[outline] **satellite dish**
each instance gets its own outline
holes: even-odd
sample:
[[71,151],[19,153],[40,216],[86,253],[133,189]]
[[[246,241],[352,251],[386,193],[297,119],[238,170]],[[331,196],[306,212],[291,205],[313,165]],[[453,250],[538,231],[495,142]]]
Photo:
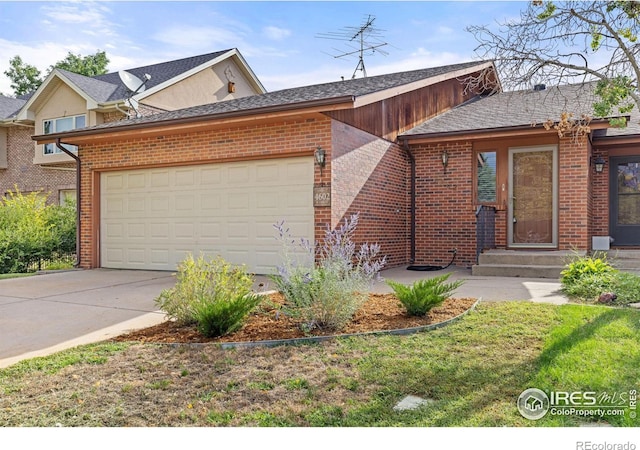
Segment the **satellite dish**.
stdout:
[[136,111],[138,110],[139,104],[138,100],[137,100],[133,98],[129,98],[125,100],[125,104]]
[[145,74],[145,81],[140,80],[138,77],[124,70],[118,72],[120,78],[123,83],[129,90],[135,94],[143,92],[146,88],[145,83],[151,78],[149,74]]

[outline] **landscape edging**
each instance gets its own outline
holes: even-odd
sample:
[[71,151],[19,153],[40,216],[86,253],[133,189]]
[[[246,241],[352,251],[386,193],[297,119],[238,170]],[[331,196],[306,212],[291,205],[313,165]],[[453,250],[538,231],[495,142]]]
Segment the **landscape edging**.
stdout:
[[324,336],[315,336],[276,340],[269,340],[246,342],[230,342],[214,343],[216,342],[184,344],[175,343],[169,345],[180,346],[184,345],[193,346],[216,346],[224,350],[229,349],[265,347],[274,347],[286,345],[297,345],[323,342],[341,338],[345,338],[380,335],[406,335],[429,331],[443,327],[456,321],[475,309],[477,305],[481,302],[482,298],[478,298],[474,304],[461,314],[447,320],[433,324],[401,329],[385,330],[357,333],[343,334]]

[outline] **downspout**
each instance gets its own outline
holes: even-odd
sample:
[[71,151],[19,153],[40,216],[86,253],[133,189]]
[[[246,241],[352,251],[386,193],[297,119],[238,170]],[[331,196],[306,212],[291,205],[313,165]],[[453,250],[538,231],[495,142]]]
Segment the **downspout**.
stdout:
[[76,262],[73,267],[79,267],[81,262],[80,243],[80,229],[81,207],[81,162],[79,157],[65,148],[61,143],[61,139],[57,138],[55,142],[57,148],[75,160],[76,164],[76,199],[77,197],[76,208]]
[[410,150],[406,140],[403,140],[402,146],[409,158],[410,164],[410,241],[410,264],[414,264],[415,260],[416,246],[415,240],[416,242],[416,162],[414,156]]

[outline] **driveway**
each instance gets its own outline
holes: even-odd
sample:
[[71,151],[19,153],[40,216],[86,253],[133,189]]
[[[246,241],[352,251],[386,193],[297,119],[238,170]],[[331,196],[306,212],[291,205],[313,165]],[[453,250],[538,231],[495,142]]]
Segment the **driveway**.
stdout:
[[171,272],[95,269],[52,273],[28,277],[0,280],[0,369],[24,359],[46,355],[81,344],[104,340],[135,328],[140,328],[162,322],[166,316],[155,307],[154,300],[162,290],[175,286],[175,278]]
[[[46,355],[82,344],[101,341],[132,330],[154,325],[165,320],[165,315],[156,309],[154,300],[163,289],[174,287],[175,279],[171,272],[99,269],[54,273],[23,278],[0,280],[0,368],[6,367],[21,360]],[[422,272],[408,271],[403,266],[381,272],[384,278],[408,284],[420,279],[451,272],[451,280],[464,280],[464,284],[455,291],[456,296],[481,298],[485,301],[522,300],[560,304],[568,301],[559,291],[560,284],[557,280],[492,277],[473,277],[468,269],[453,268],[440,272]],[[273,289],[267,277],[257,276],[253,288],[259,290]],[[391,288],[383,281],[373,286],[372,292],[391,292]]]

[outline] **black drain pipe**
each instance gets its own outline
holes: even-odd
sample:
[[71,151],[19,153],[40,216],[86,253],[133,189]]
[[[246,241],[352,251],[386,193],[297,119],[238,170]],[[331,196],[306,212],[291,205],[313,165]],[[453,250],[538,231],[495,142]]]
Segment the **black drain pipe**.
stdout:
[[76,164],[76,199],[77,197],[76,206],[76,261],[73,267],[79,267],[81,259],[80,248],[80,235],[81,199],[80,192],[81,194],[81,167],[80,158],[75,154],[64,147],[61,142],[61,138],[57,138],[55,143],[57,148],[75,160]]

